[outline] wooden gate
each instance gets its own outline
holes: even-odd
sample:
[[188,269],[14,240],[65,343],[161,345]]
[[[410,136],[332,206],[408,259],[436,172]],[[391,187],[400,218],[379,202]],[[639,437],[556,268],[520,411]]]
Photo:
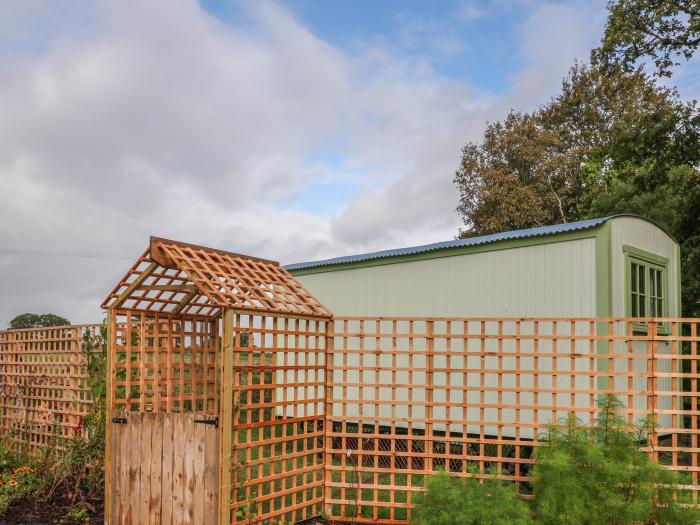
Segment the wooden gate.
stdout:
[[151,524],[175,525],[186,524],[216,525],[218,510],[218,419],[211,415],[199,413],[149,413],[112,411],[112,450],[111,523],[132,525]]

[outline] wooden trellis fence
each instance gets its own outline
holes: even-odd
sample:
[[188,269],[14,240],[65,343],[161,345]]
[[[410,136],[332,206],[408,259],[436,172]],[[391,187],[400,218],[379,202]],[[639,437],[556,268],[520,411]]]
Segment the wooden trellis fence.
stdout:
[[409,517],[412,495],[422,489],[425,477],[442,468],[457,476],[484,476],[494,471],[516,483],[523,497],[531,494],[530,477],[534,449],[547,426],[573,414],[585,424],[595,421],[600,395],[613,394],[624,404],[623,415],[633,424],[650,415],[657,425],[643,446],[657,461],[682,474],[687,498],[697,505],[700,488],[699,319],[462,319],[424,318],[335,318],[332,337],[333,349],[328,369],[326,421],[326,510],[331,519],[404,524]]
[[[106,518],[107,523],[242,523],[297,522],[324,513],[333,521],[406,524],[415,492],[423,490],[425,477],[442,469],[458,476],[482,477],[497,474],[516,483],[522,497],[531,497],[531,471],[536,448],[547,426],[574,415],[585,425],[596,421],[601,396],[614,395],[623,403],[622,414],[633,425],[650,417],[655,423],[640,446],[658,461],[683,475],[680,496],[700,505],[700,319],[504,318],[333,318],[330,313],[277,263],[153,237],[150,246],[103,303],[108,310],[108,406]],[[86,331],[99,329],[95,324],[34,330],[0,331],[0,434],[33,450],[76,434],[89,404],[86,357],[81,345]]]
[[[116,500],[130,512],[171,513],[173,524],[191,499],[192,513],[215,504],[233,523],[242,506],[252,506],[261,517],[297,520],[325,511],[331,519],[404,524],[409,517],[412,495],[423,488],[424,478],[440,468],[459,476],[485,476],[494,470],[516,483],[523,497],[531,495],[530,476],[537,439],[548,425],[573,413],[585,424],[596,419],[598,397],[611,393],[624,403],[623,413],[631,424],[651,415],[658,425],[642,446],[661,463],[685,476],[682,488],[697,505],[700,492],[700,325],[699,319],[511,319],[355,318],[318,319],[230,311],[220,325],[211,318],[127,311],[113,317],[112,405],[116,414],[151,413],[231,414],[220,423],[231,430],[222,436],[223,458],[230,479],[204,483],[202,495],[187,493],[189,474],[196,480],[196,462],[181,464],[183,478],[178,482],[178,463],[138,461],[149,466],[149,488],[157,479],[158,495],[182,505],[151,507],[152,500]],[[74,436],[88,407],[87,364],[82,342],[86,331],[99,331],[98,324],[40,329],[0,331],[0,433],[15,444],[35,451],[55,440]],[[221,377],[230,390],[224,393],[225,406],[219,406]],[[125,451],[149,450],[129,439]],[[229,341],[230,352],[222,354],[220,340]],[[210,467],[202,476],[217,480]],[[161,448],[169,450],[164,433]],[[183,452],[190,441],[183,434]],[[195,426],[192,447],[200,429]]]
[[93,334],[99,331],[100,325],[72,325],[47,328],[0,331],[0,434],[4,442],[33,452],[52,443],[59,444],[80,432],[83,418],[87,413],[91,401],[88,397],[88,367],[87,356],[82,345],[87,331]]

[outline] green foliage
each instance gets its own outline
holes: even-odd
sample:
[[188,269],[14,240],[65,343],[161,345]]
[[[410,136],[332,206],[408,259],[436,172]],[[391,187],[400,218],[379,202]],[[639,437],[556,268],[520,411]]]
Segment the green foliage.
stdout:
[[608,5],[609,14],[601,46],[593,51],[592,56],[595,61],[607,66],[620,64],[627,70],[633,69],[641,59],[650,58],[653,62],[658,76],[670,76],[672,67],[677,64],[676,59],[683,56],[686,60],[691,58],[700,44],[700,3],[696,0],[609,0]]
[[[257,504],[250,498],[237,508],[235,515],[236,517],[236,523],[243,523],[250,525],[261,523],[258,512]],[[269,519],[264,521],[264,525],[290,525],[282,519]]]
[[36,481],[35,475],[27,465],[30,464],[30,459],[24,454],[0,442],[0,518],[4,514],[10,504],[16,499],[26,495],[35,489]]
[[601,412],[594,426],[582,426],[572,416],[564,424],[552,426],[543,438],[545,443],[538,448],[535,457],[534,480],[535,498],[532,512],[526,504],[518,499],[511,485],[494,477],[480,484],[477,479],[452,477],[443,472],[427,478],[426,492],[415,495],[411,524],[416,525],[536,524],[547,525],[687,525],[700,524],[700,509],[689,507],[693,495],[688,491],[674,489],[686,482],[678,474],[653,461],[640,447],[648,445],[649,434],[654,427],[648,420],[638,427],[627,424],[619,414],[620,402],[613,396],[606,396],[600,399]]
[[6,472],[14,469],[26,463],[28,458],[23,454],[15,450],[0,442],[0,473]]
[[412,512],[411,524],[416,525],[482,525],[501,524],[524,525],[532,523],[527,505],[518,499],[512,485],[497,479],[488,479],[481,483],[475,478],[461,478],[451,477],[443,471],[427,479],[426,492],[417,494],[414,499],[416,505]]
[[14,469],[0,471],[0,517],[5,513],[10,503],[14,500],[33,493],[37,485],[38,477],[35,469],[26,465],[22,465]]
[[512,112],[501,122],[489,124],[480,144],[470,143],[462,149],[462,160],[454,178],[460,197],[459,211],[466,227],[459,235],[464,237],[622,213],[635,213],[656,221],[667,228],[681,245],[683,316],[700,315],[700,190],[700,115],[694,102],[683,103],[676,92],[662,87],[640,70],[627,72],[617,66],[607,70],[577,63],[563,81],[561,94],[531,114]]
[[9,329],[18,329],[35,328],[70,325],[70,321],[64,318],[54,314],[41,314],[25,313],[17,316],[10,321]]
[[538,523],[545,525],[615,525],[653,523],[672,525],[688,525],[700,522],[700,515],[697,510],[682,506],[683,498],[690,495],[680,491],[677,500],[670,485],[680,482],[677,474],[652,461],[648,454],[639,450],[639,445],[644,442],[649,425],[636,428],[629,426],[618,414],[619,403],[612,395],[601,399],[601,413],[594,427],[580,426],[572,416],[564,425],[551,427],[546,438],[546,445],[538,448],[534,472],[535,506]]
[[71,509],[66,516],[64,521],[77,522],[85,522],[89,520],[89,516],[88,511],[85,507],[76,507]]

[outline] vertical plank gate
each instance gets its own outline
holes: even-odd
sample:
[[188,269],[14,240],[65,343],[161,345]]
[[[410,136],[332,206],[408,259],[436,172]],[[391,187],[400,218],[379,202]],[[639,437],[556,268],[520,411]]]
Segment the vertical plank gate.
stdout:
[[217,421],[214,416],[197,412],[181,413],[151,413],[112,411],[112,450],[111,523],[129,525],[154,524],[172,525],[189,524],[216,525],[218,516],[218,458],[219,436]]

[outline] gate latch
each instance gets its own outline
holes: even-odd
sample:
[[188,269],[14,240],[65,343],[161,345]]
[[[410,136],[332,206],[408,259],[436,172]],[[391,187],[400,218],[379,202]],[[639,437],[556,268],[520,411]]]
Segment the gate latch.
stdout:
[[112,423],[117,424],[127,424],[127,418],[123,417],[113,417],[112,419]]
[[219,417],[217,415],[216,417],[209,419],[194,419],[194,423],[200,423],[210,425],[212,425],[218,428],[219,421]]

